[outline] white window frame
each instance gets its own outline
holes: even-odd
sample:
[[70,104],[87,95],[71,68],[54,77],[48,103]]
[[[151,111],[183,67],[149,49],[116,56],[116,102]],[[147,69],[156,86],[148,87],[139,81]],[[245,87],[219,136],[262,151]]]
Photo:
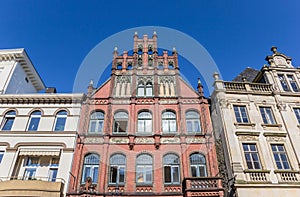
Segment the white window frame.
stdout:
[[235,119],[237,123],[250,123],[247,109],[246,105],[233,105],[234,112],[235,116]]

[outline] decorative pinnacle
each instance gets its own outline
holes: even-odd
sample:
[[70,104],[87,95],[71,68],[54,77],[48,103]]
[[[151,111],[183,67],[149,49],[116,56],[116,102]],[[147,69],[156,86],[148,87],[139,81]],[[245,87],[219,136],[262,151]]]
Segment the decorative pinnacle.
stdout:
[[154,29],[153,35],[157,35],[156,31]]
[[202,85],[200,78],[198,78],[198,86],[201,85]]
[[116,47],[114,47],[114,51],[117,52],[118,48]]
[[173,52],[176,52],[176,47],[173,47]]
[[134,35],[137,36],[138,34],[137,30],[136,32],[135,30]]
[[271,51],[275,54],[277,51],[277,47],[276,46],[272,46],[271,49]]
[[90,81],[89,85],[92,86],[93,86],[93,80],[90,80]]

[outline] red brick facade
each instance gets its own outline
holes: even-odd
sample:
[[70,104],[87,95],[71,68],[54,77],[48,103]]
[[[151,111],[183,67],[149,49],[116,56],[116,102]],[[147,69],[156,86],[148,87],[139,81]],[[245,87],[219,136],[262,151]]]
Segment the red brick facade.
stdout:
[[74,158],[68,196],[72,197],[79,196],[175,196],[223,196],[220,179],[216,177],[218,173],[218,168],[208,102],[203,96],[201,83],[196,93],[180,76],[176,49],[170,54],[166,51],[158,55],[157,38],[155,33],[151,39],[145,35],[141,40],[135,33],[134,38],[134,47],[132,55],[125,51],[121,56],[115,49],[114,53],[111,78],[96,90],[90,85],[86,102],[83,104],[76,151]]

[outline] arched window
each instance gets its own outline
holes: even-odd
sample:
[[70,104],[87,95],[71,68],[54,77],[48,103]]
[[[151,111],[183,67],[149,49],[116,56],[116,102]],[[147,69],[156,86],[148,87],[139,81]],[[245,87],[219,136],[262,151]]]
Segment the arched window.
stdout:
[[180,183],[180,163],[179,158],[177,155],[173,154],[168,154],[163,157],[164,173],[164,183],[167,184],[173,184]]
[[56,114],[55,122],[54,131],[64,131],[66,121],[68,113],[66,112],[68,111],[62,110],[60,111]]
[[201,131],[200,120],[200,116],[198,112],[194,111],[190,111],[186,112],[186,128],[188,133],[200,133]]
[[146,96],[153,96],[153,86],[151,82],[147,82],[146,85]]
[[194,177],[203,177],[207,176],[206,169],[206,163],[205,156],[201,154],[197,153],[195,153],[190,155],[190,162],[191,176]]
[[37,131],[39,124],[41,116],[41,111],[36,111],[32,112],[29,119],[29,123],[27,129],[27,131]]
[[153,163],[152,158],[150,155],[146,154],[142,154],[138,156],[136,162],[136,180],[137,184],[151,184],[153,179],[152,172],[152,165]]
[[114,116],[114,130],[113,128],[114,133],[116,133],[123,134],[127,132],[128,118],[128,114],[125,112],[117,112]]
[[89,176],[92,180],[92,183],[96,183],[95,184],[99,181],[98,180],[99,162],[100,160],[99,156],[96,154],[89,154],[84,157],[83,170],[83,172],[81,181],[82,183],[86,182],[86,181]]
[[176,114],[174,112],[170,111],[166,111],[162,113],[162,129],[163,133],[172,133],[176,132]]
[[137,132],[140,133],[147,133],[152,132],[152,114],[149,112],[143,111],[138,114],[138,127]]
[[124,184],[125,180],[126,162],[126,158],[124,155],[120,154],[116,154],[110,157],[110,177],[109,182],[115,184]]
[[104,113],[100,111],[95,111],[93,112],[92,113],[90,117],[89,130],[90,133],[101,133],[103,131],[104,119]]
[[141,81],[140,81],[137,88],[137,95],[140,96],[145,96],[144,83]]
[[16,113],[15,111],[10,111],[6,113],[3,120],[2,125],[2,126],[1,130],[4,131],[9,131],[11,130],[15,119]]

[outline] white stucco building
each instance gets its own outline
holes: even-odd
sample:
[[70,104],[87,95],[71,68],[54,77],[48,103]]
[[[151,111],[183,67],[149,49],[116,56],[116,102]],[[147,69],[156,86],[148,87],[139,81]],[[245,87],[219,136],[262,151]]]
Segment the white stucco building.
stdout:
[[42,80],[32,64],[32,63],[24,49],[10,49],[6,50],[0,50],[0,94],[8,94],[35,93],[46,88]]
[[212,106],[211,110],[214,129],[224,151],[223,158],[219,158],[222,166],[226,167],[222,170],[225,175],[225,182],[229,187],[229,196],[247,197],[260,196],[270,196],[274,197],[293,196],[300,196],[300,180],[299,175],[300,143],[300,69],[293,66],[290,58],[283,54],[278,52],[276,47],[272,47],[273,54],[266,57],[268,64],[263,66],[260,71],[256,72],[248,68],[236,81],[226,82],[220,79],[217,73],[214,75],[215,79],[214,85],[215,89],[212,95]]
[[0,67],[2,70],[0,76],[0,81],[2,92],[0,95],[0,196],[63,196],[65,195],[70,174],[70,170],[72,165],[73,154],[77,137],[77,129],[82,100],[84,99],[84,94],[73,94],[37,93],[39,90],[44,89],[44,85],[23,49],[11,50],[0,51],[1,62]]

